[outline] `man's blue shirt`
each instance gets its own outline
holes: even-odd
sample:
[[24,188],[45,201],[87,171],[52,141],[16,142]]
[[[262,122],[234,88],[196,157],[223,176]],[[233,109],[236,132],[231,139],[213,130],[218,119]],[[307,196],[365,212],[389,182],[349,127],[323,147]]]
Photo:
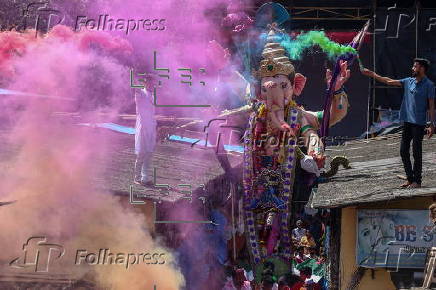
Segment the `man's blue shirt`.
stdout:
[[426,77],[425,77],[418,83],[414,77],[410,77],[399,80],[402,84],[404,90],[403,99],[400,110],[400,121],[407,122],[420,125],[426,125],[426,116],[428,100],[429,98],[434,99],[435,97],[435,90],[434,83]]

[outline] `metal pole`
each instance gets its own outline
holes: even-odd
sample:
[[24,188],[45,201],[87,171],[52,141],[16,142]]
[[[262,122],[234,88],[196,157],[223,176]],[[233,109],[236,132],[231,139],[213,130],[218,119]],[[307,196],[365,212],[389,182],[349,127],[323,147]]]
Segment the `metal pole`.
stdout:
[[[367,115],[367,132],[369,132],[370,121],[375,119],[374,115],[376,111],[370,109],[372,109],[375,107],[375,101],[376,93],[375,80],[373,77],[370,81],[372,86],[372,95],[368,96]],[[376,20],[376,6],[377,8],[376,0],[373,0],[373,30],[372,37],[373,35],[372,44],[373,68],[373,71],[377,70],[376,69],[376,36],[375,32]],[[366,136],[367,140],[369,138],[369,134],[367,134]],[[372,108],[370,104],[371,102],[371,97],[372,99]],[[372,110],[372,112],[372,116],[370,115]]]
[[418,32],[419,8],[420,4],[419,0],[417,0],[415,3],[416,12],[415,25],[415,58],[419,57],[418,56]]
[[230,183],[231,198],[231,202],[232,220],[232,230],[233,248],[233,257],[235,262],[236,260],[236,239],[235,241],[236,236],[235,233],[236,233],[235,229],[235,225],[234,206],[234,202],[235,190],[235,186],[233,182]]
[[436,247],[432,247],[431,249],[428,249],[427,254],[427,260],[425,268],[424,273],[423,289],[430,289],[432,282],[436,280],[433,278],[436,267]]

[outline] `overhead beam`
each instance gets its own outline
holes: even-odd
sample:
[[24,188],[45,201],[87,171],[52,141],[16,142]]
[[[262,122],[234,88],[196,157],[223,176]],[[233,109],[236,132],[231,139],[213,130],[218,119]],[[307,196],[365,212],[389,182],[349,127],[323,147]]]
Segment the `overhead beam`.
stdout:
[[357,21],[365,21],[371,18],[372,12],[372,7],[293,7],[289,6],[287,7],[291,14],[292,20],[329,20],[334,21],[338,20]]

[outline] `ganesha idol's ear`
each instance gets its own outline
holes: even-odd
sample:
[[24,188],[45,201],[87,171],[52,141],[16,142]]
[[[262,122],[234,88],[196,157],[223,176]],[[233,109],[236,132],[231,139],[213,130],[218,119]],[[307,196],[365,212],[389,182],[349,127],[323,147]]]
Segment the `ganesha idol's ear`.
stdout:
[[296,73],[294,79],[294,95],[299,96],[302,92],[303,88],[304,89],[306,81],[306,77],[299,73]]

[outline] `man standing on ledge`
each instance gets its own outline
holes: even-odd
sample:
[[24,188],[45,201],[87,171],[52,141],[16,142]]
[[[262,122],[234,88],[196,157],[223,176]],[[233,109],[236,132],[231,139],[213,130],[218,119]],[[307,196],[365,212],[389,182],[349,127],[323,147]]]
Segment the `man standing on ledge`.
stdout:
[[153,185],[153,181],[152,174],[150,174],[152,155],[156,145],[156,130],[155,107],[153,101],[153,97],[154,81],[153,77],[150,75],[146,77],[145,88],[141,89],[135,89],[136,117],[135,146],[136,158],[134,172],[134,183],[145,186],[149,186]]
[[[426,130],[428,138],[431,138],[435,130],[435,106],[434,102],[435,94],[435,90],[434,83],[427,78],[426,74],[429,68],[430,64],[428,60],[420,58],[415,58],[412,70],[412,77],[396,80],[387,77],[383,77],[368,69],[362,68],[361,73],[374,79],[388,85],[403,87],[404,89],[403,98],[400,111],[400,120],[404,123],[403,128],[400,153],[408,181],[401,185],[402,188],[417,188],[421,187],[422,169],[422,141]],[[430,123],[430,127],[425,129],[426,121],[427,104],[429,104]],[[413,170],[410,158],[410,143],[413,139],[413,153],[414,161]]]

